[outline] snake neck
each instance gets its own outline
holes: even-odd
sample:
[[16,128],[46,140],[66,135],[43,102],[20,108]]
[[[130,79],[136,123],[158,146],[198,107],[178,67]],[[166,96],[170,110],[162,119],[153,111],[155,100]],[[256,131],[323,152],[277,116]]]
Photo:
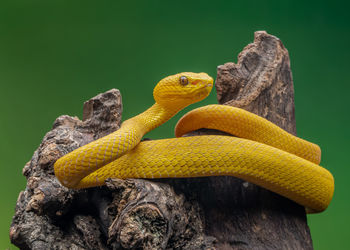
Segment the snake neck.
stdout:
[[126,128],[130,126],[134,129],[137,127],[139,132],[143,135],[149,132],[167,121],[182,109],[171,109],[157,103],[155,103],[148,109],[142,113],[138,115],[123,122],[122,127],[122,128]]

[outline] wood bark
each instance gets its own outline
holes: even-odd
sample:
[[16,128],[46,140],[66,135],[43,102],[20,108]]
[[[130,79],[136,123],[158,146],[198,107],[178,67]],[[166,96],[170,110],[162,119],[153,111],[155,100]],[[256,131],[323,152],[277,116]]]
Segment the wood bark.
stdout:
[[[10,230],[10,237],[13,244],[23,249],[312,249],[312,243],[304,208],[285,198],[252,184],[233,177],[213,177],[178,179],[159,179],[155,180],[133,179],[124,180],[110,179],[106,181],[106,186],[77,191],[68,189],[60,185],[53,173],[53,164],[61,156],[89,142],[112,132],[119,128],[122,110],[121,96],[118,90],[114,89],[90,99],[84,104],[83,121],[75,117],[63,116],[57,118],[51,131],[46,134],[41,144],[22,171],[27,180],[26,189],[19,194],[16,210]],[[254,43],[250,44],[239,54],[237,63],[227,63],[218,67],[216,86],[219,103],[243,108],[268,119],[287,131],[295,134],[294,93],[288,53],[279,39],[264,32],[256,32]],[[218,131],[200,129],[190,135],[211,134],[223,134]]]

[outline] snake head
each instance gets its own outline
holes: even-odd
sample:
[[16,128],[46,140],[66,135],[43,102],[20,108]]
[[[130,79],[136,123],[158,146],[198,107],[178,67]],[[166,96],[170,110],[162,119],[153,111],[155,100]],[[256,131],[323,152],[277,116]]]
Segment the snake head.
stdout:
[[181,109],[189,105],[202,100],[206,98],[209,94],[213,86],[213,78],[205,73],[200,73],[184,72],[178,74],[169,76],[161,80],[156,86],[153,93],[155,101],[159,104],[168,108]]

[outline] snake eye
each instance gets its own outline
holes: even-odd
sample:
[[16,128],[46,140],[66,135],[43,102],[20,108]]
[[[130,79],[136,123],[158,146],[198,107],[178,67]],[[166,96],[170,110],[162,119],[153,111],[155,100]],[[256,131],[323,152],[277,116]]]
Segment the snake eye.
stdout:
[[188,78],[185,76],[181,76],[180,79],[180,84],[184,86],[188,84]]

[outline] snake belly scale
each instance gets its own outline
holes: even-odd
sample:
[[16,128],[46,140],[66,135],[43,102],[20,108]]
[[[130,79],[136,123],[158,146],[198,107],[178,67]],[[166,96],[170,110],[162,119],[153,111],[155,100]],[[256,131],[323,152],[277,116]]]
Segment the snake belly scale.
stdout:
[[[164,78],[156,86],[153,93],[156,103],[144,112],[130,119],[123,122],[120,129],[102,138],[85,145],[59,158],[54,165],[55,176],[65,187],[77,189],[104,185],[106,178],[157,178],[219,176],[224,175],[237,177],[261,186],[288,198],[306,207],[308,212],[321,212],[327,208],[332,198],[334,190],[334,180],[332,174],[327,170],[319,166],[321,154],[320,148],[314,144],[292,135],[265,119],[242,109],[221,105],[209,105],[193,110],[180,119],[175,129],[176,138],[140,142],[145,134],[168,120],[182,109],[191,104],[200,101],[208,96],[213,86],[213,79],[205,73],[184,72]],[[185,137],[179,137],[186,133],[201,128],[208,128],[220,130],[231,134],[236,137],[212,135]]]

